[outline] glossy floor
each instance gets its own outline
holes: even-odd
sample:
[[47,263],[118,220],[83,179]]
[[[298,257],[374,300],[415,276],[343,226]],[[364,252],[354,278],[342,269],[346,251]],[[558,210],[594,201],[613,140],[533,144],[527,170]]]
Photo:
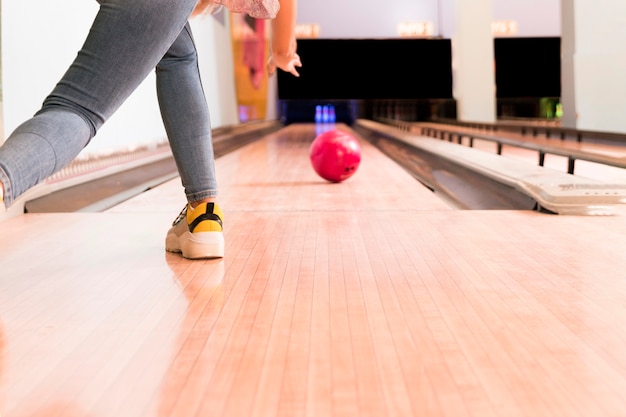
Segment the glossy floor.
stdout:
[[330,416],[618,416],[626,409],[626,220],[622,217],[570,217],[518,211],[459,211],[448,206],[369,144],[362,141],[363,160],[356,174],[344,183],[330,184],[317,177],[308,164],[307,149],[316,132],[310,125],[291,126],[217,160],[225,217],[226,257],[222,260],[189,261],[164,251],[164,235],[183,205],[182,188],[176,179],[103,213],[27,214],[0,223],[0,413],[1,417]]

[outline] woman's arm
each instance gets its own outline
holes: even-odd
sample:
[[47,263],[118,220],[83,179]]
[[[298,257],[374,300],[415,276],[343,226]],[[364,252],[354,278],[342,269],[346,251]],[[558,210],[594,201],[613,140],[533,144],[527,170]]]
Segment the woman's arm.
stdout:
[[[271,46],[270,57],[268,63],[268,71],[270,75],[274,73],[277,68],[290,73],[296,76],[300,76],[296,68],[302,66],[300,58],[296,52],[297,46],[295,31],[297,12],[297,0],[279,0],[280,7],[276,15],[271,21]],[[211,10],[211,5],[217,4],[225,4],[228,9],[230,3],[225,0],[199,0],[192,14],[194,16],[206,13],[206,10]]]
[[270,57],[268,63],[268,70],[270,75],[274,73],[277,67],[296,76],[300,76],[295,67],[301,67],[301,63],[300,58],[296,52],[297,48],[297,44],[295,34],[295,30],[297,14],[297,0],[280,0],[280,8],[276,16],[272,21],[272,36]]

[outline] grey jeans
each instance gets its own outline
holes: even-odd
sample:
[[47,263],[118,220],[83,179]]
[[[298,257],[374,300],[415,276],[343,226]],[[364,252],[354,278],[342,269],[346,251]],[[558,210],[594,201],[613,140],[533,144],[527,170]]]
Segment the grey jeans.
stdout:
[[22,124],[11,134],[0,148],[0,180],[5,186],[5,206],[10,206],[21,194],[70,163],[96,134],[98,130],[152,71],[156,71],[157,95],[164,125],[188,201],[193,201],[216,196],[217,190],[209,113],[199,74],[197,54],[188,20],[197,0],[99,0],[100,8],[84,44],[73,63],[33,117]]

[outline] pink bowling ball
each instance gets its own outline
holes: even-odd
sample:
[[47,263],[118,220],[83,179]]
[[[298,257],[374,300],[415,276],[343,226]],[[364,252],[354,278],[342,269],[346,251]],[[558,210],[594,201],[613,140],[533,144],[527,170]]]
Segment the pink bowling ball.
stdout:
[[346,180],[354,174],[359,166],[361,158],[361,148],[358,140],[347,132],[335,129],[327,131],[318,135],[311,144],[309,152],[311,164],[316,173],[325,180],[332,182],[340,182]]

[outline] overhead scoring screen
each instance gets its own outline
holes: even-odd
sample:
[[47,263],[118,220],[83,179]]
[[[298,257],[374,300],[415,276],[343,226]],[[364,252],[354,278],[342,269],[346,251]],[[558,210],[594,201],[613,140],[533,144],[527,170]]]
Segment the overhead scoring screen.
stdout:
[[299,39],[298,50],[303,65],[299,70],[300,78],[278,70],[278,97],[283,100],[294,99],[415,99],[452,98],[452,66],[451,41],[446,39]]

